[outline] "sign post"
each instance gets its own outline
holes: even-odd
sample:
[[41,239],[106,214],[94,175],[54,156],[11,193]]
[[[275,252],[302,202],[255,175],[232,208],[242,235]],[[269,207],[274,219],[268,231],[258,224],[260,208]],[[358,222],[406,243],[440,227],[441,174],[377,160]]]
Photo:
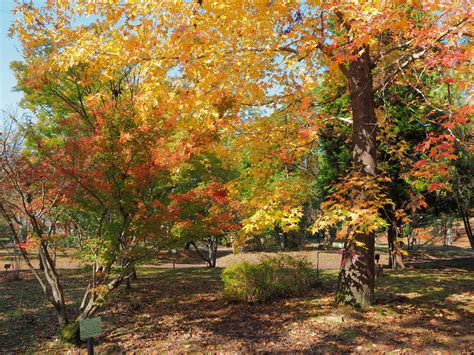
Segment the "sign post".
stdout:
[[97,317],[93,318],[80,320],[80,337],[82,341],[87,340],[87,347],[88,355],[94,355],[94,337],[100,336],[102,334],[101,321],[101,317]]
[[320,252],[318,250],[317,255],[317,281],[319,284],[319,256]]
[[172,255],[173,266],[173,270],[175,270],[176,260],[178,252],[178,250],[176,249],[171,249],[170,252]]

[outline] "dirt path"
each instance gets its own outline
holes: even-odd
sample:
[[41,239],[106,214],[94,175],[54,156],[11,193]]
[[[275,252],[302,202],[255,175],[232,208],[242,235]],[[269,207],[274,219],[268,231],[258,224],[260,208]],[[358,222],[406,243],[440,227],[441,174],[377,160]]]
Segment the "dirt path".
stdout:
[[[437,267],[435,264],[431,265],[430,262],[443,260],[466,259],[463,264],[470,264],[474,257],[474,251],[470,249],[455,247],[429,246],[410,250],[409,255],[406,259],[407,265],[410,265],[422,267],[423,263],[428,267]],[[318,250],[307,248],[310,250],[296,251],[288,251],[283,253],[296,257],[306,257],[315,269],[319,265],[319,269],[324,270],[339,269],[341,258],[341,254],[336,250],[332,251],[328,250]],[[218,252],[217,265],[218,268],[223,268],[240,261],[257,262],[263,257],[268,256],[275,255],[275,252],[249,252],[233,254],[231,247],[221,247]],[[180,250],[175,260],[175,269],[190,269],[207,267],[207,265],[197,254],[194,250],[186,251]],[[71,252],[59,254],[57,261],[58,269],[77,269],[85,264],[74,258]],[[147,268],[168,269],[173,269],[173,256],[165,250],[158,254],[157,258],[160,262],[153,264],[147,264],[143,266]],[[384,252],[376,252],[380,257],[380,263],[385,266],[388,265],[388,254]],[[11,263],[11,257],[5,254],[0,253],[0,268],[6,263]],[[38,267],[37,259],[33,256],[33,266]],[[21,269],[27,271],[26,266],[23,262]],[[454,265],[448,262],[447,266]]]

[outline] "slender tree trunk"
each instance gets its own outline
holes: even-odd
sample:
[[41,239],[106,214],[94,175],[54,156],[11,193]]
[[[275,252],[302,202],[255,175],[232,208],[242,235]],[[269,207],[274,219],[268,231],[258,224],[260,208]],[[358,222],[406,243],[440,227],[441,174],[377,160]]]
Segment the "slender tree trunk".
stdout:
[[205,261],[211,268],[211,259],[201,252],[201,251],[198,247],[194,242],[195,241],[191,241],[187,243],[189,243],[189,246],[193,246],[196,252],[203,261]]
[[218,242],[218,237],[211,236],[208,240],[209,261],[209,267],[216,267],[217,256]]
[[332,247],[332,243],[336,240],[337,235],[337,231],[336,228],[332,227],[331,227],[327,229],[325,235],[324,243],[326,246],[327,247]]
[[474,250],[474,238],[471,225],[470,224],[469,216],[467,212],[461,207],[460,208],[461,216],[462,218],[466,233],[472,249]]
[[281,230],[278,234],[280,250],[283,251],[286,249],[286,235]]
[[452,218],[448,217],[445,223],[444,233],[445,231],[444,240],[444,246],[451,246],[452,244],[452,224],[451,219]]
[[403,259],[402,249],[400,243],[398,239],[400,236],[400,225],[396,219],[392,209],[387,212],[389,219],[389,228],[387,232],[388,236],[389,252],[390,253],[389,258],[389,267],[392,269],[404,269],[405,267]]
[[137,278],[136,273],[136,269],[134,265],[128,265],[132,262],[131,261],[129,257],[124,257],[121,262],[122,269],[123,268],[128,268],[131,270],[130,271],[126,277],[124,278],[126,282],[126,287],[127,289],[131,289],[131,282],[132,278],[134,280]]
[[47,295],[56,310],[59,324],[60,328],[67,324],[69,322],[68,318],[67,309],[64,296],[64,292],[57,273],[54,262],[49,253],[48,248],[46,242],[42,241],[40,245],[40,259],[44,267],[44,272],[45,278],[49,287],[49,292],[47,292]]
[[40,271],[44,271],[45,270],[44,267],[43,261],[41,257],[40,258],[40,254],[41,252],[39,248],[38,252],[39,268]]
[[[374,105],[373,86],[369,48],[365,47],[362,54],[349,64],[349,68],[341,68],[349,81],[353,123],[352,141],[353,145],[353,163],[355,170],[363,176],[374,176],[376,172],[376,121]],[[356,235],[353,239],[346,241],[342,259],[338,283],[337,302],[353,304],[363,307],[373,304],[374,296],[374,255],[375,233],[370,233]],[[358,199],[362,200],[366,198],[362,191]]]
[[[80,321],[91,317],[97,312],[102,303],[97,301],[96,292],[93,287],[97,281],[96,269],[93,273],[92,283],[88,285],[83,297],[79,310],[79,314],[75,320],[69,323],[61,329],[61,339],[66,342],[78,345],[81,343],[79,327]],[[111,281],[107,283],[98,282],[107,288],[106,292],[101,295],[105,298],[118,287],[119,287],[127,276],[119,275]]]

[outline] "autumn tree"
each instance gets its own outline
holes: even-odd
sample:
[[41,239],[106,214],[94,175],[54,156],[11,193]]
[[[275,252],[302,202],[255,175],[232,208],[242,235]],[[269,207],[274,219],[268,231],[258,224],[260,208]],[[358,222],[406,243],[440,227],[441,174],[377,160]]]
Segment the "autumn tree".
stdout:
[[[240,202],[239,215],[242,220],[243,229],[234,242],[240,245],[256,240],[258,244],[270,235],[284,248],[285,240],[289,233],[299,230],[301,219],[305,205],[311,198],[310,188],[313,176],[311,172],[313,165],[316,132],[315,128],[302,118],[290,120],[285,112],[273,114],[265,119],[261,119],[256,113],[249,114],[250,118],[244,126],[236,128],[230,141],[230,149],[233,154],[232,161],[238,174],[228,185],[231,195],[231,200]],[[254,119],[251,115],[257,115]]]
[[[33,186],[47,196],[55,193],[54,187],[60,187],[61,199],[55,199],[53,206],[61,211],[64,222],[74,224],[76,231],[83,235],[79,256],[85,261],[93,265],[90,280],[79,309],[77,318],[70,320],[62,292],[62,282],[60,276],[50,264],[50,258],[42,256],[43,263],[47,262],[45,272],[54,276],[53,281],[61,297],[49,298],[58,311],[59,323],[63,336],[66,340],[77,339],[78,321],[93,315],[113,291],[124,282],[128,282],[135,272],[135,268],[171,237],[166,204],[169,200],[168,195],[173,188],[173,171],[186,157],[187,151],[178,151],[179,138],[175,138],[176,130],[170,125],[156,125],[158,118],[154,117],[154,125],[134,125],[134,105],[133,98],[139,87],[134,76],[126,68],[104,84],[96,80],[93,73],[85,73],[83,68],[75,68],[65,74],[33,76],[31,71],[41,69],[41,57],[38,53],[33,57],[26,56],[24,64],[15,63],[18,82],[17,88],[24,92],[23,107],[35,113],[35,119],[22,127],[27,140],[19,153],[19,161],[32,161],[43,170],[32,171],[32,180],[44,179],[50,183],[46,186],[33,184],[20,174],[9,174],[16,179],[16,186]],[[43,227],[39,226],[36,233],[40,241],[48,238],[42,236]],[[20,190],[20,197],[28,195]],[[40,242],[46,250],[47,243]],[[32,226],[39,224],[32,220]],[[30,219],[36,215],[29,213]]]
[[[380,173],[388,178],[384,185],[390,200],[384,208],[382,215],[386,222],[390,255],[389,263],[391,268],[403,268],[403,251],[399,243],[403,240],[402,225],[410,222],[410,215],[425,214],[426,202],[430,206],[444,204],[441,200],[435,201],[429,196],[433,193],[431,184],[413,179],[412,170],[415,163],[425,157],[417,147],[427,134],[442,134],[444,127],[435,119],[444,115],[445,111],[439,107],[434,113],[432,107],[425,102],[434,92],[439,100],[447,84],[429,79],[430,71],[426,70],[420,80],[419,84],[429,85],[431,93],[425,91],[424,95],[417,87],[393,85],[382,93],[375,95],[376,108],[378,117],[378,129],[377,134],[379,167]],[[316,177],[319,195],[330,196],[331,187],[340,179],[350,173],[350,135],[351,121],[347,118],[349,110],[347,95],[342,95],[339,99],[329,103],[322,110],[333,116],[339,116],[340,120],[330,120],[319,132],[318,139],[321,164],[318,164]],[[329,97],[334,89],[324,84],[315,93],[315,97]],[[449,163],[452,169],[459,164],[454,160]],[[456,132],[457,136],[463,137],[462,133]],[[406,106],[407,100],[412,105]],[[459,141],[469,141],[463,138]],[[445,180],[448,185],[451,180]],[[343,81],[338,85],[344,85]],[[465,125],[459,128],[465,129]],[[326,163],[329,159],[331,164]],[[463,175],[462,170],[458,171]]]
[[[82,236],[78,255],[86,262],[92,265],[91,277],[75,319],[68,319],[66,305],[60,309],[63,315],[59,322],[64,338],[77,338],[78,321],[96,313],[107,297],[124,282],[129,282],[138,266],[162,247],[170,245],[177,237],[174,231],[184,219],[181,212],[193,204],[204,213],[192,213],[193,222],[209,232],[209,237],[219,237],[234,224],[226,206],[225,187],[211,174],[205,175],[202,170],[190,181],[186,181],[189,160],[200,161],[204,166],[208,163],[205,152],[211,151],[217,136],[215,131],[189,126],[187,119],[167,110],[167,102],[160,102],[144,105],[141,94],[148,89],[142,86],[143,74],[136,66],[125,65],[110,73],[104,73],[101,68],[77,65],[63,72],[49,64],[52,43],[48,41],[31,48],[25,47],[23,62],[13,63],[18,82],[17,89],[25,93],[21,105],[34,114],[34,118],[23,127],[26,140],[21,159],[41,162],[42,166],[50,172],[51,186],[58,181],[64,181],[60,204],[64,222],[74,225],[74,231]],[[181,90],[179,85],[170,80],[164,85],[170,98]],[[215,266],[215,240],[210,261]],[[61,285],[59,274],[56,282]]]
[[[126,65],[136,67],[139,72],[143,89],[136,98],[142,104],[141,111],[148,111],[158,104],[171,117],[180,117],[180,122],[206,130],[225,133],[246,124],[245,116],[251,106],[257,109],[264,120],[274,111],[284,109],[291,120],[301,117],[322,118],[322,114],[315,108],[308,107],[306,97],[317,84],[319,76],[328,71],[347,80],[351,108],[353,173],[347,184],[360,190],[348,195],[353,213],[346,216],[349,226],[339,282],[339,300],[363,306],[373,303],[374,275],[374,231],[380,218],[372,216],[389,197],[382,196],[376,158],[377,147],[376,132],[378,123],[375,110],[374,93],[383,91],[396,80],[413,83],[425,67],[442,72],[447,66],[453,71],[461,67],[468,57],[469,28],[471,24],[471,9],[467,1],[345,1],[261,1],[125,2],[117,0],[104,2],[79,1],[75,3],[48,1],[44,7],[19,6],[20,20],[15,26],[16,32],[27,51],[49,42],[48,67],[63,72],[76,65],[99,69],[105,78]],[[429,137],[429,147],[441,147],[432,155],[450,160],[442,144],[452,145],[449,132],[444,137]],[[466,118],[466,111],[459,107],[451,107],[454,114],[445,119],[455,125]],[[75,18],[92,14],[92,25],[77,25]],[[176,89],[171,96],[166,85],[172,80]],[[456,85],[466,87],[466,81],[456,78]]]
[[[56,310],[58,321],[61,326],[69,322],[63,287],[56,266],[55,256],[52,251],[51,244],[55,237],[55,226],[63,210],[61,204],[65,194],[65,180],[53,178],[55,172],[40,161],[32,161],[21,154],[21,137],[12,130],[2,131],[0,166],[0,212],[3,218],[7,223],[11,234],[27,266],[39,283],[46,297]],[[40,271],[35,269],[28,253],[28,245],[33,245],[39,247],[39,257],[43,267]],[[25,240],[21,237],[23,225],[22,220],[27,222],[32,231],[32,236]]]
[[[181,166],[180,170],[176,177],[176,187],[170,195],[170,203],[169,208],[172,215],[172,232],[180,242],[184,242],[187,249],[192,246],[201,258],[211,267],[216,267],[217,255],[219,243],[225,240],[228,234],[240,228],[240,224],[237,213],[238,207],[237,201],[230,201],[228,189],[226,185],[235,175],[230,164],[220,161],[209,146],[209,151],[194,157]],[[205,243],[207,250],[207,255],[203,254],[196,243]]]

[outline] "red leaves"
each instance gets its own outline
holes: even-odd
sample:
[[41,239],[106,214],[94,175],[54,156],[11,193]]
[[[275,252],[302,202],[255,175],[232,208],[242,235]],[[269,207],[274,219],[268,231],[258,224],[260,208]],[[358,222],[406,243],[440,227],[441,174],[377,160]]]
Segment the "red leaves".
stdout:
[[37,246],[37,245],[36,241],[30,238],[26,240],[18,243],[18,248],[22,250],[23,251],[27,251],[31,250]]
[[[170,212],[174,214],[174,224],[181,229],[196,228],[201,230],[205,230],[209,233],[216,235],[240,228],[240,225],[236,221],[235,216],[236,212],[232,206],[228,198],[228,191],[225,185],[216,181],[212,181],[203,186],[199,186],[189,191],[177,194],[170,194],[169,197],[173,200],[170,204]],[[192,224],[187,223],[186,221],[192,221]]]
[[300,137],[305,138],[305,139],[309,137],[310,135],[310,130],[308,129],[301,129],[299,132]]
[[213,182],[207,189],[207,191],[213,199],[216,202],[220,204],[225,204],[227,203],[227,199],[228,193],[224,186],[220,184]]
[[428,164],[428,161],[424,159],[419,161],[418,161],[414,164],[414,168],[418,168],[427,164]]
[[[426,153],[430,148],[428,155],[429,159],[434,161],[453,160],[457,160],[456,149],[454,145],[455,141],[455,137],[450,134],[442,134],[436,137],[434,134],[430,134],[427,140],[418,146],[417,149],[422,153]],[[423,161],[415,163],[414,168],[418,168],[426,164],[427,160],[423,160]]]
[[433,183],[428,185],[428,190],[429,192],[433,192],[440,189],[444,189],[448,191],[451,191],[451,187],[450,189],[446,184],[442,183]]
[[451,51],[447,53],[445,51],[444,54],[441,58],[441,64],[444,66],[449,67],[451,68],[464,61],[466,56],[466,54],[462,51]]

